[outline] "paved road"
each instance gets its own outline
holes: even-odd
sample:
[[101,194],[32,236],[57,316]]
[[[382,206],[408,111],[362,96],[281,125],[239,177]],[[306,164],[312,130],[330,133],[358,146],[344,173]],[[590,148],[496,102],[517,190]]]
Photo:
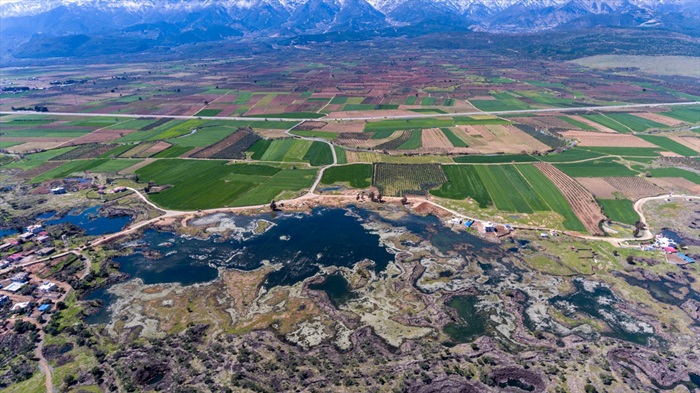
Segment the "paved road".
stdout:
[[[283,118],[237,117],[218,117],[185,115],[128,114],[51,112],[41,114],[59,116],[94,117],[129,118],[141,118],[145,117],[158,118],[185,119],[230,120],[239,120],[255,122],[274,121],[282,121],[301,122],[318,120],[325,121],[357,121],[391,119],[412,119],[480,115],[504,115],[561,112],[592,111],[607,111],[625,109],[696,105],[700,104],[700,102],[679,102],[644,104],[631,104],[607,106],[596,106],[534,109],[501,111],[476,111],[435,114],[410,114],[378,116],[353,116],[333,118],[326,117],[318,119],[314,118],[303,119],[295,118]],[[36,112],[22,112],[0,111],[0,114],[17,114],[36,115]]]

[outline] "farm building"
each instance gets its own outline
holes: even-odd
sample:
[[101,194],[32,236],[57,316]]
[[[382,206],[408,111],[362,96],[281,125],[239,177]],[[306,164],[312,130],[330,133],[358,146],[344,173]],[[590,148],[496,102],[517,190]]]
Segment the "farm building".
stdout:
[[34,237],[34,233],[30,232],[25,232],[19,236],[19,239],[24,242],[27,241],[33,237]]
[[49,242],[51,239],[51,237],[47,235],[41,235],[37,237],[36,241],[42,243]]
[[11,264],[11,262],[7,260],[0,260],[0,269],[3,269],[7,267]]
[[118,186],[120,187],[115,187],[113,190],[114,193],[118,193],[123,192],[127,190],[127,188],[122,186]]
[[51,305],[49,304],[43,304],[37,308],[42,313],[50,309]]
[[43,231],[42,225],[38,224],[34,224],[36,225],[31,225],[26,228],[27,233],[32,232],[30,233],[37,234]]
[[9,292],[14,293],[18,291],[27,284],[25,283],[27,282],[21,283],[17,282],[13,282],[5,288],[4,289]]
[[19,253],[15,253],[17,254],[13,254],[6,258],[11,262],[19,262],[23,257],[23,255]]
[[691,258],[684,254],[679,252],[677,255],[686,262],[689,263],[694,263],[695,261]]
[[27,281],[29,277],[29,273],[25,272],[20,272],[11,277],[10,280],[12,282],[22,283],[27,282]]
[[66,191],[64,187],[54,187],[56,188],[51,188],[51,193],[55,195],[65,194],[66,192]]
[[41,285],[38,288],[39,291],[46,293],[53,291],[56,287],[56,284],[51,282],[47,282],[49,281],[45,282]]
[[55,252],[55,248],[53,247],[46,247],[37,251],[37,254],[41,256],[44,256],[49,255]]
[[3,252],[8,250],[14,246],[10,243],[5,243],[1,245],[0,246],[0,252]]
[[29,302],[19,302],[21,303],[16,303],[11,309],[12,312],[17,312],[17,313],[21,312],[29,306]]
[[5,304],[10,300],[8,295],[0,295],[0,306],[1,306]]

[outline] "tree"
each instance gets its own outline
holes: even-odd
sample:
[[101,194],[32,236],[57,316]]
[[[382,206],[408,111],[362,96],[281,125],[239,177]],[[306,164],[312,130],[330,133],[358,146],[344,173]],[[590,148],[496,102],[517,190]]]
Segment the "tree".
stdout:
[[404,195],[401,200],[402,205],[407,205],[408,203],[407,197]]
[[368,195],[370,199],[370,200],[374,202],[375,200],[375,195],[374,191],[371,191]]
[[278,209],[277,205],[274,199],[273,199],[269,206],[272,212],[273,211],[277,211]]

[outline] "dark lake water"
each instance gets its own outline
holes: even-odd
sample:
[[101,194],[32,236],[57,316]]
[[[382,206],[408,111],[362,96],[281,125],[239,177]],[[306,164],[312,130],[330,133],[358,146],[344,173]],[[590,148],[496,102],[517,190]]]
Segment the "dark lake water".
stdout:
[[336,273],[326,277],[322,283],[309,285],[309,289],[324,291],[333,305],[338,308],[352,299],[357,298],[357,294],[351,290],[348,282],[341,273]]
[[449,335],[452,340],[457,343],[462,343],[469,342],[486,333],[489,319],[489,313],[478,310],[476,306],[478,300],[476,296],[455,296],[446,305],[456,310],[457,316],[457,321],[447,324],[444,328],[445,333]]
[[[98,236],[118,232],[131,222],[131,218],[127,216],[111,217],[100,216],[99,213],[100,206],[93,206],[82,211],[78,210],[71,211],[64,217],[58,219],[50,220],[45,222],[46,226],[68,223],[73,224],[83,229],[88,236]],[[52,214],[46,218],[52,217]],[[51,212],[43,214],[45,215]]]

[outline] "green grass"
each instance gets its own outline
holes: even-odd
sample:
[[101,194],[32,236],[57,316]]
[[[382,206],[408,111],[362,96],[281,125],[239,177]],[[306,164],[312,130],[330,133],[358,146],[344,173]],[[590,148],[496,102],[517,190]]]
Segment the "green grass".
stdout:
[[90,171],[95,172],[117,173],[123,170],[144,161],[139,159],[119,159],[117,160],[110,160],[104,163],[90,169]]
[[168,142],[178,146],[190,148],[197,147],[205,147],[217,143],[235,132],[235,128],[224,126],[210,126],[198,128],[196,132],[191,134],[186,134],[175,138],[167,139]]
[[378,130],[380,131],[375,131],[373,135],[372,134],[371,139],[385,139],[390,137],[397,131],[391,130]]
[[634,225],[639,220],[639,216],[634,210],[632,201],[625,199],[597,199],[597,201],[602,208],[605,215],[613,221],[631,225]]
[[558,116],[559,119],[565,121],[570,124],[580,129],[590,131],[595,131],[596,129],[588,124],[582,122],[578,120],[571,118],[567,116]]
[[321,181],[324,184],[347,183],[354,188],[365,188],[370,187],[372,175],[372,164],[351,164],[349,165],[330,167],[324,171]]
[[0,149],[6,149],[23,143],[25,142],[11,142],[1,141],[0,139]]
[[541,161],[554,163],[558,163],[575,161],[591,159],[600,157],[603,155],[600,153],[594,152],[582,149],[583,148],[573,148],[565,151],[561,153],[547,155],[538,157]]
[[238,95],[232,104],[235,105],[243,105],[247,104],[250,99],[251,99],[253,94],[249,92],[239,92]]
[[338,134],[333,132],[323,131],[300,130],[298,131],[292,131],[293,134],[306,137],[311,137],[322,138],[330,140],[337,138]]
[[455,99],[449,98],[448,99],[447,98],[443,104],[443,106],[447,106],[449,107],[454,106],[455,102]]
[[347,104],[343,106],[342,110],[345,111],[363,111],[374,110],[377,106],[373,104]]
[[308,149],[306,153],[303,157],[304,160],[309,162],[313,166],[329,165],[333,163],[333,158],[331,148],[328,144],[321,142],[317,141],[313,141],[311,145]]
[[399,108],[399,105],[397,104],[381,104],[376,106],[376,109],[381,110],[395,110]]
[[506,165],[500,165],[496,166],[477,166],[476,170],[490,194],[495,205],[499,210],[526,213],[533,213],[534,211],[528,204],[517,188],[510,179],[505,169]]
[[315,119],[320,118],[325,116],[325,114],[321,114],[313,112],[285,112],[281,113],[274,113],[268,114],[250,115],[246,117],[263,118],[276,118],[297,119],[304,119],[308,118]]
[[490,93],[496,100],[469,100],[470,103],[480,110],[487,111],[500,111],[519,110],[528,109],[530,106],[526,103],[509,94],[504,92],[505,93]]
[[662,128],[660,129],[668,128],[668,126],[643,118],[626,113],[608,113],[606,116],[626,126],[634,131],[638,132],[645,131],[651,128]]
[[590,115],[581,115],[585,118],[594,122],[602,125],[613,130],[623,133],[630,133],[631,131],[629,128],[618,122],[602,114],[594,114]]
[[410,150],[417,149],[421,147],[421,142],[422,130],[412,130],[408,139],[397,148],[397,150]]
[[563,224],[564,228],[575,231],[586,232],[585,228],[573,211],[567,200],[558,188],[538,169],[532,165],[518,165],[518,170],[524,177],[541,198],[549,207],[553,211],[561,215],[564,219]]
[[652,177],[677,177],[684,178],[696,184],[700,185],[700,175],[696,174],[696,173],[676,168],[656,168],[649,171]]
[[561,164],[557,164],[554,166],[571,177],[632,177],[639,174],[629,169],[623,165],[613,161],[611,158],[603,158],[603,159],[579,163]]
[[266,151],[271,145],[273,141],[269,140],[262,139],[255,142],[247,151],[252,153],[251,159],[256,160],[261,160],[264,155]]
[[675,141],[669,138],[661,136],[643,135],[637,135],[641,138],[651,143],[661,147],[667,150],[687,157],[692,156],[698,156],[698,152]]
[[335,154],[336,152],[337,163],[340,164],[347,164],[347,158],[345,150],[342,147],[338,146],[334,146]]
[[459,165],[443,165],[443,169],[448,180],[439,188],[431,191],[431,194],[439,197],[460,200],[470,197],[478,203],[481,208],[486,208],[492,205],[493,201],[480,176],[477,172],[475,166]]
[[448,128],[441,128],[441,130],[448,139],[453,146],[456,147],[468,147],[469,145],[457,136],[453,131]]
[[511,124],[506,120],[498,118],[490,119],[476,119],[465,116],[459,116],[452,119],[448,118],[429,118],[407,119],[399,119],[383,120],[366,123],[364,130],[366,132],[411,130],[412,129],[442,128],[446,128],[458,125],[478,125],[501,124]]
[[133,119],[124,121],[124,119],[120,119],[123,121],[107,127],[107,129],[114,130],[137,130],[155,122],[155,119]]
[[23,159],[20,161],[9,164],[5,167],[10,168],[16,168],[26,170],[28,170],[38,166],[51,159],[74,149],[77,147],[72,145],[72,147],[60,148],[32,154],[25,155]]
[[538,162],[537,158],[527,155],[471,155],[469,156],[460,156],[453,159],[456,163],[462,163],[487,164],[500,163],[523,162]]
[[650,148],[628,147],[585,147],[581,148],[589,151],[608,155],[615,155],[627,157],[627,156],[638,157],[655,157],[660,156],[660,148]]
[[45,129],[24,128],[16,130],[2,129],[3,137],[28,138],[76,138],[95,130],[93,129],[70,130],[55,128],[57,129]]
[[435,105],[435,98],[433,97],[422,97],[421,101],[421,105],[424,106],[430,106]]
[[407,105],[415,105],[417,100],[417,97],[415,96],[408,96],[406,99],[404,104]]
[[117,118],[96,117],[94,118],[72,121],[65,124],[67,126],[89,127],[96,128],[102,128],[107,127],[119,122],[120,120]]
[[444,114],[448,113],[440,109],[434,108],[420,108],[418,109],[410,109],[411,113],[412,112],[427,114]]
[[313,183],[316,172],[314,169],[283,169],[266,165],[252,164],[238,164],[226,165],[226,161],[210,160],[192,160],[162,159],[137,170],[137,173],[142,182],[153,181],[157,184],[171,184],[171,187],[159,193],[148,195],[152,200],[161,206],[172,209],[185,210],[205,209],[228,206],[243,206],[269,203],[276,196],[285,191],[297,191],[308,187]]
[[336,104],[338,105],[347,103],[348,97],[344,96],[336,96],[331,99],[330,104]]
[[193,149],[191,147],[185,146],[180,146],[174,145],[169,148],[158,153],[153,156],[153,158],[175,158],[180,156]]
[[58,167],[48,171],[32,179],[31,183],[37,183],[53,179],[59,179],[68,177],[72,174],[87,171],[111,161],[107,159],[96,159],[94,160],[79,160],[68,162]]
[[216,116],[223,110],[216,109],[202,109],[193,116],[197,116],[210,117]]
[[677,107],[668,112],[664,112],[659,114],[666,116],[689,123],[700,123],[700,108],[696,107]]

